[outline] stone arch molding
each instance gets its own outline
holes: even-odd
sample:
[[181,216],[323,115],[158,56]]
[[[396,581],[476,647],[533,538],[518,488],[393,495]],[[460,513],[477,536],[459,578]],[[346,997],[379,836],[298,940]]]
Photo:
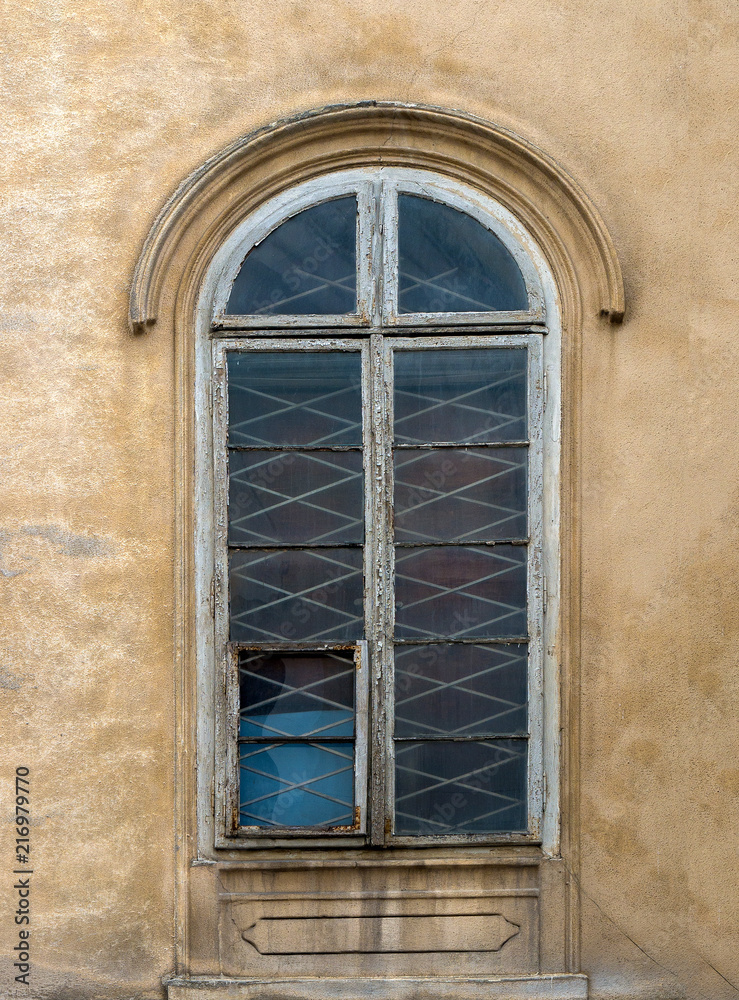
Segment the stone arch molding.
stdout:
[[148,235],[134,273],[129,304],[129,323],[134,332],[143,333],[170,311],[183,319],[193,316],[202,279],[217,248],[247,216],[266,201],[299,183],[336,171],[369,166],[404,166],[430,170],[476,188],[509,210],[536,240],[555,277],[565,327],[597,314],[615,324],[622,321],[625,307],[622,274],[613,243],[600,214],[580,186],[551,157],[514,133],[460,112],[425,106],[370,102],[324,108],[281,121],[241,138],[206,162],[185,180],[163,208]]

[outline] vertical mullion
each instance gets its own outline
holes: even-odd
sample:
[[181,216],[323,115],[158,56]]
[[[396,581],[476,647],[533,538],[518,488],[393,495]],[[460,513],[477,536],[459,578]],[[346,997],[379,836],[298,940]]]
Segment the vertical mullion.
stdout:
[[382,310],[382,230],[383,226],[382,213],[382,183],[377,174],[373,179],[360,186],[357,192],[358,207],[357,263],[358,285],[358,312],[371,325],[376,327],[381,324]]
[[356,258],[357,267],[356,278],[357,311],[362,320],[371,324],[376,324],[379,311],[377,280],[377,252],[379,223],[378,212],[378,184],[371,180],[360,184],[356,190],[357,208]]
[[527,392],[529,454],[528,499],[529,540],[527,556],[527,611],[529,644],[528,649],[528,715],[529,719],[528,764],[528,831],[536,836],[540,834],[544,792],[543,784],[543,618],[545,614],[543,560],[543,410],[544,382],[542,337],[530,335],[526,338],[528,347]]
[[386,179],[382,185],[381,216],[381,226],[383,242],[382,271],[382,321],[389,325],[396,325],[398,310],[398,288],[399,284],[398,269],[399,264],[398,243],[398,197],[396,184]]
[[214,432],[214,481],[215,519],[213,599],[215,622],[216,657],[221,661],[221,668],[226,682],[223,688],[218,689],[217,698],[226,698],[217,715],[217,724],[226,730],[223,737],[216,744],[225,747],[223,766],[217,767],[215,776],[217,799],[222,806],[227,834],[232,835],[238,826],[239,790],[239,756],[233,728],[234,722],[231,715],[235,693],[232,660],[228,652],[230,603],[228,563],[228,509],[229,487],[228,450],[228,426],[229,422],[226,347],[223,342],[213,341],[212,401]]
[[[384,830],[385,842],[391,839],[394,831],[395,774],[395,743],[394,739],[395,723],[395,585],[394,484],[393,444],[394,440],[394,353],[392,341],[387,340],[383,349],[385,408],[384,449],[386,502],[385,507],[386,518],[387,560],[385,598],[386,621],[385,682],[386,726],[384,751],[385,757],[384,767],[385,773]],[[394,284],[397,288],[397,270]]]
[[373,552],[372,613],[371,649],[374,666],[371,688],[372,733],[371,738],[371,812],[370,843],[381,844],[386,841],[386,758],[388,746],[387,694],[392,656],[392,575],[392,567],[389,554],[392,547],[390,543],[392,497],[389,491],[387,450],[388,446],[388,367],[381,334],[373,334],[370,339],[370,359],[372,374],[370,413],[371,473],[367,482],[373,536],[370,544]]

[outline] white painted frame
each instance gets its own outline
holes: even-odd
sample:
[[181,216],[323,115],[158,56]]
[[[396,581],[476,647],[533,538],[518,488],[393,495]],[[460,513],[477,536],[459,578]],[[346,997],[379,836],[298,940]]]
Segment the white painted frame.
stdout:
[[[242,223],[225,242],[218,255],[223,264],[213,297],[212,320],[214,328],[235,334],[255,330],[285,330],[342,327],[366,328],[371,325],[407,327],[446,325],[537,325],[545,322],[544,297],[541,277],[527,249],[528,236],[513,214],[499,204],[462,184],[423,171],[404,168],[379,167],[345,171],[309,181],[276,197]],[[398,197],[399,193],[414,194],[449,206],[475,218],[507,247],[522,271],[530,306],[526,311],[499,311],[398,314]],[[247,254],[282,223],[309,207],[350,194],[356,194],[358,210],[357,227],[357,313],[334,315],[227,315],[226,310],[233,284]]]
[[[221,821],[216,831],[216,847],[277,845],[287,839],[292,846],[297,838],[322,838],[333,843],[338,839],[364,837],[367,831],[368,693],[371,664],[367,641],[362,637],[342,642],[258,642],[229,640],[228,500],[229,496],[227,356],[228,352],[251,353],[270,351],[312,353],[350,352],[359,354],[362,372],[363,462],[365,484],[369,482],[373,466],[371,420],[368,392],[370,377],[369,345],[366,341],[326,339],[316,341],[307,338],[298,340],[253,340],[217,339],[212,342],[213,368],[213,465],[215,587],[214,614],[216,653],[221,665],[221,683],[216,686],[214,808]],[[297,827],[280,829],[240,826],[238,821],[239,775],[237,746],[238,726],[238,673],[233,652],[241,647],[273,651],[354,649],[355,666],[354,802],[357,813],[353,830],[332,831]],[[373,600],[374,556],[371,526],[371,491],[365,487],[364,505],[365,533],[363,560],[365,634],[371,633],[375,604]]]
[[[509,212],[476,190],[427,172],[393,168],[366,168],[308,182],[270,203],[237,228],[214,256],[203,285],[196,316],[196,444],[195,578],[197,633],[197,778],[198,856],[203,860],[239,860],[244,847],[357,846],[356,838],[248,839],[225,836],[225,773],[217,762],[216,743],[223,740],[222,672],[217,663],[214,616],[228,604],[222,575],[216,573],[214,483],[213,397],[211,393],[214,371],[211,339],[223,331],[224,344],[244,344],[244,338],[261,337],[271,350],[295,346],[281,337],[296,338],[297,328],[306,330],[305,349],[332,348],[341,321],[345,333],[363,336],[370,342],[370,361],[376,381],[383,365],[380,332],[410,337],[414,325],[428,347],[441,326],[455,326],[447,332],[464,340],[464,326],[503,345],[513,328],[528,327],[521,335],[539,344],[540,366],[534,384],[542,402],[540,604],[542,608],[540,674],[533,679],[534,697],[542,707],[539,726],[538,760],[531,759],[530,814],[537,827],[527,836],[484,836],[484,843],[540,842],[545,854],[556,855],[559,849],[560,681],[558,650],[560,571],[560,505],[559,482],[561,406],[561,329],[558,296],[553,276],[538,245]],[[392,222],[387,195],[380,220],[382,183],[390,180],[397,190],[447,192],[438,200],[462,199],[469,214],[486,213],[487,224],[517,257],[536,313],[435,314],[394,317],[392,300],[386,296],[388,259],[392,257],[392,243],[380,244],[383,229]],[[358,280],[369,314],[320,323],[321,317],[227,317],[220,313],[253,235],[261,226],[262,238],[278,223],[279,211],[288,212],[283,218],[333,195],[348,193],[353,183],[366,202],[369,227],[358,237],[364,250],[357,259],[370,263]],[[374,559],[387,560],[385,540],[377,538],[374,545]],[[369,497],[375,505],[383,500],[367,479]],[[377,711],[376,673],[370,686]],[[428,844],[428,838],[413,838],[412,847]],[[456,838],[445,836],[438,841],[452,846]],[[373,627],[376,638],[384,627],[375,621]],[[274,330],[261,327],[266,320],[275,324]],[[357,340],[339,343],[358,347]]]

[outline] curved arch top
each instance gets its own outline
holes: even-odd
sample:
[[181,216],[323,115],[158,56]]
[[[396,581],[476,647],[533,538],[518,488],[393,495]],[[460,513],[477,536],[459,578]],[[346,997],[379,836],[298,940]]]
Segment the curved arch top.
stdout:
[[129,321],[133,332],[143,332],[159,318],[165,286],[194,305],[200,280],[218,247],[250,213],[276,195],[300,183],[339,170],[367,166],[405,166],[432,170],[479,189],[512,213],[536,240],[554,273],[565,317],[592,310],[618,323],[624,316],[623,282],[616,251],[602,218],[580,186],[551,157],[513,133],[468,115],[432,107],[372,102],[325,108],[273,124],[237,140],[190,175],[167,202],[148,234],[134,273],[129,303]]

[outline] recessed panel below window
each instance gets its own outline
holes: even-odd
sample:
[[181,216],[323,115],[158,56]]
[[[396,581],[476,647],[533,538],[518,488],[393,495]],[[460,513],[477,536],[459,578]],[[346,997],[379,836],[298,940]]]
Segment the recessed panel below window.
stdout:
[[396,742],[395,834],[400,835],[447,835],[471,833],[525,832],[527,824],[527,740],[456,741]]

